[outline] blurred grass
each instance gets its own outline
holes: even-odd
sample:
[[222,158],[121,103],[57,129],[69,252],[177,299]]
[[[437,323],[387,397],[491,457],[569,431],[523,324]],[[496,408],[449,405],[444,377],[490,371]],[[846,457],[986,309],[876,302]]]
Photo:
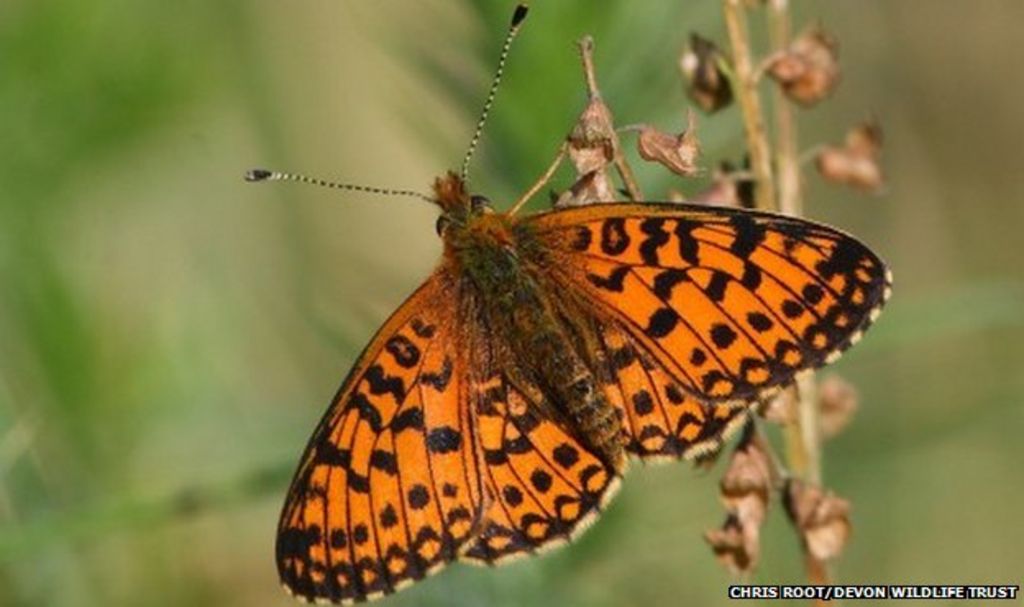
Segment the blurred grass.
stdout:
[[[240,171],[259,164],[396,187],[419,187],[461,159],[512,3],[316,0],[299,5],[181,2],[170,8],[150,2],[35,3],[13,0],[0,11],[0,605],[291,604],[278,589],[271,552],[277,513],[292,467],[323,406],[370,333],[428,271],[438,250],[430,207],[410,201],[349,197],[295,187],[246,188]],[[883,198],[863,198],[809,179],[809,214],[859,234],[889,260],[896,274],[896,297],[876,328],[834,368],[859,386],[864,404],[855,424],[826,449],[826,479],[854,504],[855,537],[838,571],[841,582],[1008,582],[1019,580],[1024,532],[1016,523],[1024,496],[1019,477],[1024,357],[1024,275],[1016,236],[1024,226],[1023,185],[1016,177],[1024,85],[987,66],[1021,55],[1016,29],[1024,10],[1019,3],[898,3],[872,2],[796,5],[800,16],[821,17],[841,40],[845,80],[834,100],[801,116],[804,142],[838,139],[848,124],[874,112],[886,126],[890,192]],[[474,185],[497,202],[511,198],[540,174],[585,101],[574,43],[584,32],[595,35],[601,87],[620,124],[648,120],[670,129],[681,126],[686,102],[674,72],[677,53],[691,29],[720,38],[717,3],[537,3],[517,45],[473,174]],[[607,515],[574,547],[494,571],[456,566],[388,601],[396,605],[724,603],[725,576],[699,539],[701,531],[720,522],[715,476],[679,466],[636,467]],[[778,511],[765,532],[765,562],[754,580],[800,581],[799,551]],[[707,158],[737,157],[741,143],[738,117],[731,110],[699,123]],[[640,176],[647,192],[698,188],[644,167]]]

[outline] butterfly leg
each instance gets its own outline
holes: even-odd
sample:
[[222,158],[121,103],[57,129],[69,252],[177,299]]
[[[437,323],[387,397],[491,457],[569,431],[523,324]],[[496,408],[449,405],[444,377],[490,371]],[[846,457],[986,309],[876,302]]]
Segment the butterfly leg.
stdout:
[[550,181],[564,159],[567,152],[567,144],[563,143],[553,162],[546,171],[535,184],[528,189],[516,202],[507,214],[512,216],[546,185]]

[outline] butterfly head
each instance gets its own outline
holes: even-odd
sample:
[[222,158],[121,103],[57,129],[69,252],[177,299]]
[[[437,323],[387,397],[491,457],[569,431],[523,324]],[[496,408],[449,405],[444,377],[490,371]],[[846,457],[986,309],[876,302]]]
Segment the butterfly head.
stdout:
[[489,200],[483,196],[470,194],[463,179],[453,172],[449,172],[436,179],[433,186],[434,196],[432,200],[441,207],[442,213],[437,222],[437,233],[445,238],[451,227],[462,228],[471,223],[473,219],[485,215],[494,214]]

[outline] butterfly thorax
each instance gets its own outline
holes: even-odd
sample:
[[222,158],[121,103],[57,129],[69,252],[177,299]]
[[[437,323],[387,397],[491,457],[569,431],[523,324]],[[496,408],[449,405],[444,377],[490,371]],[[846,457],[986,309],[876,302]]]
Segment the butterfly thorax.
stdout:
[[528,394],[536,409],[535,414],[554,419],[604,456],[606,462],[619,468],[623,459],[620,420],[600,389],[587,361],[589,356],[571,336],[572,331],[560,305],[544,280],[544,271],[557,261],[547,257],[550,252],[540,244],[528,223],[503,213],[495,213],[487,206],[471,201],[469,208],[450,216],[442,232],[445,246],[444,262],[451,276],[460,277],[459,288],[463,292],[462,299],[475,302],[470,312],[476,316],[467,323],[487,332],[496,347],[493,362],[513,385],[536,386],[537,394]]

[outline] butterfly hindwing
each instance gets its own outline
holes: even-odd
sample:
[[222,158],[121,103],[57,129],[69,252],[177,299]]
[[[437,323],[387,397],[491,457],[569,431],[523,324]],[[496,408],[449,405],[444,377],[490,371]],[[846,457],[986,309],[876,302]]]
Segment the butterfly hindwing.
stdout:
[[726,436],[746,419],[748,409],[721,403],[712,403],[695,398],[653,357],[624,330],[611,321],[599,326],[601,378],[604,392],[609,402],[620,411],[627,451],[644,459],[690,459],[715,453]]
[[482,457],[481,471],[488,496],[480,534],[466,545],[462,558],[467,561],[493,564],[515,556],[541,551],[562,544],[587,527],[604,503],[614,494],[618,481],[614,470],[591,452],[565,428],[539,413],[542,409],[536,401],[542,397],[535,388],[510,381],[500,372],[479,383],[475,407]]
[[886,266],[868,249],[851,237],[829,227],[796,218],[724,208],[683,205],[635,204],[602,204],[538,215],[526,220],[547,248],[560,252],[558,276],[566,287],[582,292],[614,319],[640,349],[659,363],[688,392],[704,401],[750,400],[792,380],[797,372],[829,362],[859,337],[883,303],[890,285]]
[[469,391],[454,326],[441,312],[442,281],[436,275],[411,297],[380,330],[342,386],[310,442],[291,487],[280,521],[276,555],[282,582],[293,594],[309,600],[324,599],[336,602],[360,601],[391,592],[449,562],[478,527],[484,499],[476,460],[474,428],[467,402]]

